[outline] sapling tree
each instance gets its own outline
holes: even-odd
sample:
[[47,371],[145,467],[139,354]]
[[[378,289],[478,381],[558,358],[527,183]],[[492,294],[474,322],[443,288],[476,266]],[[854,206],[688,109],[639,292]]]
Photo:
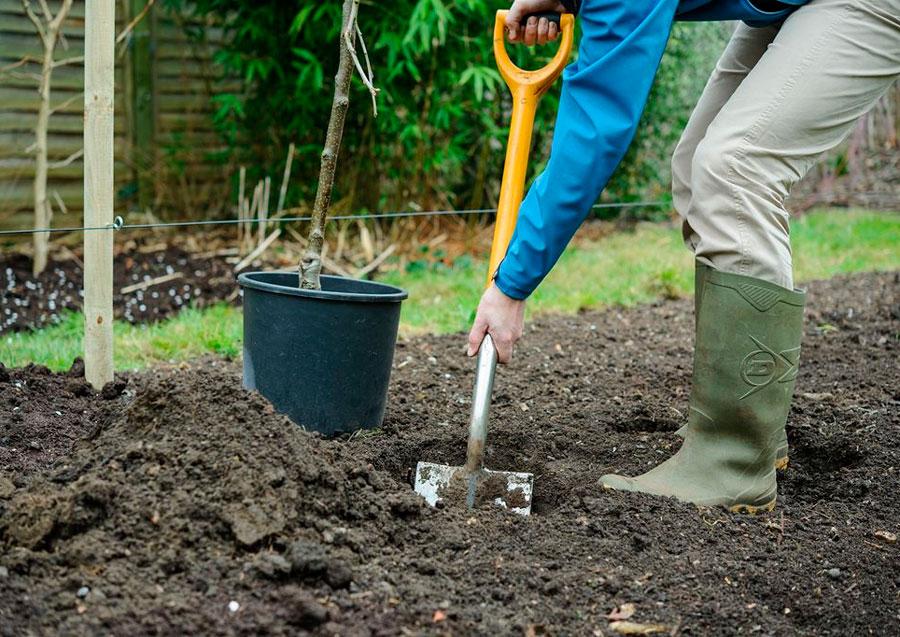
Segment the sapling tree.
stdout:
[[[38,33],[42,46],[41,72],[39,78],[38,94],[40,99],[35,127],[35,140],[31,148],[35,156],[35,173],[33,185],[34,207],[34,224],[36,229],[48,227],[51,221],[52,211],[47,192],[48,172],[50,166],[48,160],[48,135],[49,119],[52,112],[51,105],[51,80],[53,70],[61,65],[76,61],[82,61],[81,57],[55,61],[54,57],[56,46],[61,36],[62,26],[72,8],[73,0],[63,0],[55,16],[51,11],[46,0],[40,0],[38,12],[32,5],[31,0],[22,0],[23,9]],[[33,236],[33,274],[37,277],[46,267],[49,249],[49,238],[46,232],[35,232]],[[67,161],[73,160],[80,156],[80,152],[72,156]]]
[[[26,149],[35,157],[35,172],[33,184],[34,224],[35,230],[49,227],[52,221],[52,208],[48,194],[48,178],[50,169],[65,167],[83,156],[83,149],[79,149],[61,161],[50,163],[48,141],[50,116],[55,112],[82,98],[82,94],[75,95],[55,107],[51,107],[51,91],[53,71],[60,67],[71,64],[83,64],[84,55],[55,59],[57,44],[65,42],[62,28],[73,7],[73,0],[61,0],[54,15],[47,0],[21,0],[24,12],[34,26],[42,47],[41,60],[27,56],[0,71],[8,72],[33,62],[41,62],[41,73],[34,76],[38,84],[38,111],[34,129],[35,141]],[[49,233],[36,231],[33,235],[33,275],[37,276],[46,269],[49,253]],[[116,44],[121,43],[148,13],[157,0],[148,0],[143,9],[124,29],[116,38]]]
[[[349,89],[355,67],[373,97],[373,107],[377,113],[376,98],[378,90],[373,86],[371,67],[358,23],[359,0],[345,0],[343,4],[339,62],[329,123],[321,159],[318,185],[313,209],[307,247],[301,259],[299,266],[301,288],[316,290],[321,289],[320,277],[321,273],[325,226],[330,207],[338,157],[341,145],[346,117],[349,106]],[[357,40],[361,45],[366,63],[365,70],[356,55]]]

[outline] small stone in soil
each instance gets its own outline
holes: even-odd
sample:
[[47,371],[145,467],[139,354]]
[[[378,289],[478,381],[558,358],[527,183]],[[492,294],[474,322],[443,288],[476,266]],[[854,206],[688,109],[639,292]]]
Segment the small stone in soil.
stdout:
[[228,607],[229,612],[234,613],[238,611],[240,607],[240,604],[236,601],[233,600],[229,602]]
[[87,597],[90,591],[90,588],[86,586],[81,586],[78,590],[76,594],[78,598],[83,599]]
[[826,571],[827,576],[832,579],[837,580],[841,578],[842,573],[839,568],[831,568]]

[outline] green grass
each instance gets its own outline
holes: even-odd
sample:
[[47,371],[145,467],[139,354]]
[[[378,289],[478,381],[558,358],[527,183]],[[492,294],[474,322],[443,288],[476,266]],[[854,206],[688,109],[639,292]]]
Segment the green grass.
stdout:
[[[679,230],[671,225],[641,224],[633,231],[619,233],[568,249],[553,272],[529,303],[529,313],[553,312],[572,313],[580,309],[632,305],[660,298],[691,294],[693,264],[691,254],[683,247]],[[900,269],[900,215],[868,212],[821,211],[802,217],[792,224],[795,274],[798,282],[860,271]],[[117,321],[115,328],[116,368],[134,369],[161,362],[177,362],[208,353],[237,356],[241,348],[241,311],[222,305],[204,310],[186,310],[173,319],[150,326],[132,326]],[[391,273],[382,280],[409,289],[410,299],[402,306],[401,331],[406,335],[423,332],[444,333],[466,330],[483,287],[485,262],[461,259],[452,268],[420,269]],[[82,315],[70,313],[60,325],[29,333],[16,334],[0,339],[0,361],[9,366],[20,366],[34,361],[56,369],[66,369],[81,351]]]
[[[211,353],[236,357],[241,351],[242,328],[240,309],[220,304],[203,310],[187,309],[174,318],[163,322],[135,326],[118,320],[114,326],[115,350],[115,364],[117,369],[139,369],[156,363],[181,361]],[[73,312],[66,315],[60,324],[30,333],[16,333],[0,339],[0,359],[6,366],[21,366],[31,362],[45,365],[54,370],[68,369],[75,357],[82,353],[83,314]]]

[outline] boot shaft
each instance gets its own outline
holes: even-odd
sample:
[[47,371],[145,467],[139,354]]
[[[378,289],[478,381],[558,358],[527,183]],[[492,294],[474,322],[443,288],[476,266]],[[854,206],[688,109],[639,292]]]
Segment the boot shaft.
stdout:
[[701,431],[714,427],[716,436],[730,437],[757,445],[773,445],[786,421],[799,364],[805,292],[786,289],[766,281],[707,268],[703,276],[702,288],[698,290],[697,336],[691,402],[691,418]]

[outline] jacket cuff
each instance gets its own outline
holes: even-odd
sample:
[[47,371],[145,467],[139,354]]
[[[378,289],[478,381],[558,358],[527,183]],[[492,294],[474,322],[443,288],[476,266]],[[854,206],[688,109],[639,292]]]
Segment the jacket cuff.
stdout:
[[566,8],[566,12],[577,15],[580,9],[581,0],[560,0],[561,4]]
[[526,300],[530,294],[530,292],[518,287],[506,278],[499,269],[498,270],[493,279],[494,284],[507,296],[516,300]]

